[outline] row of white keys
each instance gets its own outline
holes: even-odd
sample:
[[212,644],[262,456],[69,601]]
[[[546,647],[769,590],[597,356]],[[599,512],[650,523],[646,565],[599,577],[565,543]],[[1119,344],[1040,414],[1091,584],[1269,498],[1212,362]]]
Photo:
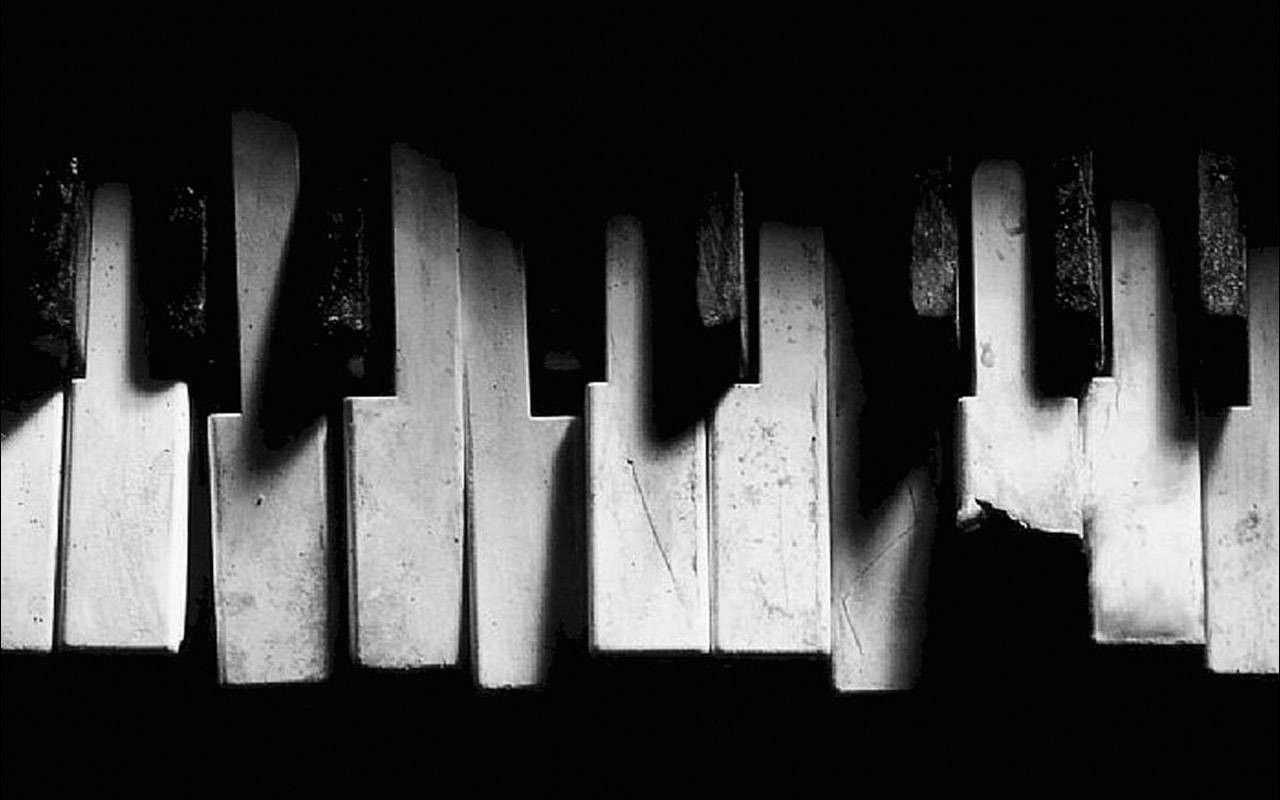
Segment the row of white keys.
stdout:
[[1080,406],[1085,476],[1084,525],[1091,565],[1090,578],[1095,640],[1106,642],[1138,642],[1195,643],[1204,641],[1200,477],[1195,407],[1181,387],[1172,276],[1165,253],[1163,230],[1153,208],[1135,203],[1114,203],[1111,214],[1111,272],[1113,376],[1093,379]]
[[467,466],[468,471],[472,647],[477,681],[486,688],[538,685],[546,679],[559,633],[573,637],[573,582],[556,580],[562,569],[554,560],[563,549],[574,550],[582,535],[581,420],[576,417],[532,417],[531,412],[523,263],[518,247],[507,235],[465,219],[462,226],[462,285],[468,429]]
[[824,243],[821,230],[766,223],[759,232],[759,384],[732,386],[715,407],[709,429],[713,642],[716,651],[743,653],[827,653],[831,643],[830,540],[827,467],[827,368]]
[[[73,648],[177,650],[182,642],[185,622],[190,427],[188,391],[182,382],[153,381],[146,376],[136,264],[133,257],[131,197],[126,187],[108,184],[97,191],[93,204],[85,378],[73,380],[70,389],[42,397],[5,436],[3,455],[3,648],[48,651],[54,644],[54,595],[61,593],[58,645]],[[56,561],[61,558],[61,584],[55,587]]]
[[1249,252],[1248,271],[1249,292],[1250,406],[1228,408],[1215,417],[1201,417],[1201,449],[1204,539],[1206,568],[1206,624],[1209,668],[1219,672],[1276,673],[1280,666],[1280,412],[1280,298],[1280,268],[1275,247]]
[[219,678],[228,683],[269,683],[325,679],[330,672],[333,624],[330,605],[330,533],[325,464],[326,423],[322,417],[301,432],[288,448],[269,452],[263,442],[259,412],[273,313],[282,291],[283,267],[296,209],[299,185],[297,140],[290,127],[253,113],[236,113],[232,121],[232,140],[241,413],[209,415],[209,436],[215,608]]
[[394,289],[396,316],[396,397],[347,398],[345,408],[349,592],[352,658],[359,664],[383,669],[451,665],[458,662],[463,593],[464,475],[462,380],[460,344],[459,229],[455,179],[438,162],[426,159],[404,146],[395,146],[391,155]]

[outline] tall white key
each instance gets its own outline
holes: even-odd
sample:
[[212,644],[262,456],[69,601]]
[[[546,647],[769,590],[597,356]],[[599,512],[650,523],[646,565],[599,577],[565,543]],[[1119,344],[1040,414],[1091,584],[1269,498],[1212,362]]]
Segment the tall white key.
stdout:
[[132,207],[128,187],[110,184],[98,190],[94,199],[86,369],[85,378],[73,380],[68,397],[69,432],[62,563],[61,644],[72,647],[164,649],[176,652],[182,641],[185,618],[188,504],[191,429],[187,384],[149,379],[143,339],[143,315],[132,245]]
[[283,123],[242,111],[233,116],[232,125],[241,398],[241,414],[210,414],[209,431],[215,608],[220,680],[229,683],[272,683],[323,679],[329,674],[331,658],[329,571],[330,532],[325,475],[326,424],[323,417],[301,432],[286,450],[268,452],[260,428],[261,392],[274,309],[281,298],[283,267],[298,196],[298,148],[294,132]]
[[1026,193],[1022,170],[1012,162],[985,162],[978,167],[972,179],[972,205],[975,395],[959,399],[957,426],[957,522],[963,527],[977,526],[986,515],[999,512],[1028,528],[1051,532],[1082,534],[1076,398],[1042,398],[1035,389],[1032,344],[1032,298],[1027,249]]
[[1084,524],[1091,561],[1090,578],[1095,640],[1107,642],[1203,642],[1203,570],[1200,516],[1200,476],[1195,409],[1180,390],[1177,335],[1171,273],[1167,265],[1162,228],[1152,207],[1133,203],[1116,203],[1111,210],[1111,285],[1113,332],[1113,376],[1093,379],[1080,408],[1085,469]]
[[1273,247],[1248,253],[1250,381],[1250,407],[1231,407],[1218,416],[1201,418],[1201,456],[1206,579],[1207,650],[1209,667],[1216,672],[1276,673],[1280,664],[1280,430],[1280,318],[1278,250]]
[[824,246],[821,230],[766,223],[761,227],[759,247],[759,383],[735,385],[719,400],[709,430],[711,524],[713,645],[722,652],[826,653],[831,642],[830,543],[827,468],[827,389]]
[[3,438],[0,448],[0,645],[5,650],[50,651],[53,641],[55,577],[61,502],[65,392],[60,390],[38,397],[18,412],[4,411]]
[[454,664],[458,659],[462,605],[464,469],[462,379],[458,336],[460,321],[457,196],[454,178],[437,163],[400,144],[391,153],[394,281],[396,316],[396,396],[348,398],[344,403],[346,426],[348,551],[352,658],[372,667],[405,668]]
[[506,235],[465,220],[462,227],[462,272],[468,427],[468,465],[473,634],[477,680],[482,687],[533,686],[545,681],[558,632],[573,633],[574,592],[582,588],[558,578],[573,567],[556,561],[567,552],[580,551],[582,524],[581,427],[579,417],[531,417],[524,274],[520,253]]
[[[937,515],[937,496],[933,478],[926,464],[915,465],[873,508],[863,509],[860,447],[876,437],[863,424],[867,402],[857,337],[882,337],[883,331],[856,318],[845,285],[845,275],[864,266],[859,264],[845,266],[828,261],[827,326],[829,453],[831,494],[832,672],[834,686],[841,691],[909,689],[919,677],[924,636],[929,557]],[[925,419],[912,424],[931,424]]]
[[659,441],[650,430],[653,325],[649,280],[650,269],[639,221],[624,217],[609,221],[606,243],[606,382],[588,384],[586,398],[590,620],[591,647],[600,651],[708,651],[710,640],[708,513],[705,428],[701,421],[677,437]]

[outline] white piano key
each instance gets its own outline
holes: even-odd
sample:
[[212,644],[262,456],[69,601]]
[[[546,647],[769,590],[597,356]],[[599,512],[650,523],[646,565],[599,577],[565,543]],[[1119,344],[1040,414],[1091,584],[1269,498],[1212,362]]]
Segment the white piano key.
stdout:
[[573,593],[582,589],[558,578],[567,565],[556,564],[557,554],[581,550],[582,522],[581,423],[577,417],[531,417],[523,263],[514,243],[505,235],[465,220],[462,226],[462,285],[468,427],[468,464],[473,640],[477,680],[481,686],[494,688],[538,685],[546,678],[558,632],[572,633],[573,618],[564,611],[573,607]]
[[651,432],[652,326],[661,322],[652,318],[648,262],[640,223],[632,218],[616,218],[608,224],[606,244],[606,382],[588,384],[586,397],[590,626],[592,648],[601,651],[708,651],[710,642],[708,507],[706,475],[706,434],[701,421],[677,437],[659,441]]
[[61,503],[64,421],[64,391],[56,391],[38,398],[20,412],[4,411],[3,440],[0,449],[0,626],[0,646],[5,650],[50,651],[53,639],[55,576]]
[[68,397],[68,452],[62,563],[61,644],[72,647],[164,649],[176,652],[182,641],[185,618],[188,502],[191,429],[186,383],[148,379],[142,331],[143,316],[132,246],[132,205],[127,186],[111,185],[100,188],[94,197],[85,378],[73,380]]
[[464,466],[462,384],[458,338],[460,317],[457,198],[454,178],[437,161],[426,159],[405,146],[395,146],[391,156],[394,282],[396,317],[396,396],[345,399],[350,610],[352,657],[360,664],[384,668],[407,668],[455,664],[458,659],[462,605]]
[[226,683],[270,683],[324,679],[330,671],[332,628],[329,587],[330,530],[325,477],[326,422],[321,418],[300,433],[287,449],[269,453],[263,445],[258,413],[273,311],[282,287],[282,270],[296,206],[299,182],[297,138],[288,126],[258,115],[244,112],[233,115],[232,133],[242,414],[214,414],[209,417],[214,586],[219,676]]
[[1209,668],[1217,672],[1276,673],[1280,664],[1280,436],[1280,353],[1278,347],[1280,312],[1277,248],[1249,251],[1248,271],[1249,295],[1250,407],[1231,407],[1218,416],[1201,418],[1201,458],[1206,576],[1206,633]]
[[1083,523],[1091,561],[1090,579],[1095,641],[1106,642],[1203,642],[1203,570],[1200,513],[1200,476],[1195,407],[1184,400],[1178,363],[1178,343],[1171,273],[1165,257],[1163,231],[1152,207],[1131,203],[1116,203],[1111,210],[1113,376],[1093,379],[1081,405],[1085,478]]
[[833,262],[828,267],[827,319],[829,451],[831,492],[832,670],[834,686],[841,691],[896,690],[911,688],[919,677],[925,630],[930,551],[937,517],[937,495],[933,477],[924,463],[911,469],[874,508],[863,510],[859,449],[873,434],[862,425],[866,401],[856,340],[860,337],[883,335],[870,325],[859,325],[850,307],[841,268]]
[[957,522],[964,528],[975,526],[988,514],[999,513],[1033,530],[1082,534],[1076,398],[1041,398],[1034,385],[1031,279],[1028,267],[1025,183],[1021,169],[1011,162],[985,162],[978,167],[972,181],[973,231],[973,272],[975,395],[959,400],[957,426]]
[[713,644],[722,652],[826,653],[831,642],[830,543],[827,469],[827,383],[826,376],[825,261],[822,231],[767,223],[761,227],[759,249],[759,384],[736,384],[718,401],[709,430],[711,523]]

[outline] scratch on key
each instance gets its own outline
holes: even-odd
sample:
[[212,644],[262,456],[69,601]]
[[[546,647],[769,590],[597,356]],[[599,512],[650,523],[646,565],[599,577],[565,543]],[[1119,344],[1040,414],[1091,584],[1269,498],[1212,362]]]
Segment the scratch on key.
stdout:
[[679,584],[674,573],[668,553],[657,531],[644,493],[636,471],[634,461],[628,457],[627,461],[636,491],[646,518],[651,535],[656,544],[677,595],[684,604],[684,599],[680,592]]
[[856,577],[860,578],[864,576],[885,556],[903,541],[905,537],[915,530],[918,519],[917,505],[914,491],[909,484],[908,489],[912,510],[912,519],[909,525],[902,530],[867,563],[858,571]]
[[842,595],[840,604],[843,615],[850,632],[852,633],[855,644],[860,654],[865,655],[856,627],[853,622],[851,613],[848,608],[849,593]]

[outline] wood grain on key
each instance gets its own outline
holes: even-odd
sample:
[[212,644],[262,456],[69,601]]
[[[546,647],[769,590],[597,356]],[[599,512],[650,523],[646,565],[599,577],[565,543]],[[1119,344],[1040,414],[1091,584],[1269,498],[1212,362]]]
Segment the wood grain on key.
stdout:
[[1111,642],[1203,642],[1203,569],[1200,521],[1200,474],[1194,405],[1181,389],[1172,271],[1165,253],[1165,235],[1152,207],[1134,203],[1116,203],[1111,212],[1112,245],[1113,375],[1092,380],[1080,407],[1085,470],[1084,523],[1091,562],[1090,578],[1095,640]]
[[822,231],[766,223],[760,230],[759,304],[760,384],[736,384],[722,397],[713,414],[708,439],[710,451],[709,490],[711,521],[713,647],[723,652],[827,652],[830,648],[830,545],[827,470],[825,264]]
[[219,675],[227,683],[268,683],[324,679],[331,668],[331,633],[329,575],[330,525],[327,506],[325,471],[326,422],[322,417],[300,431],[286,449],[267,451],[260,426],[261,393],[275,308],[284,292],[283,269],[298,196],[298,147],[293,131],[282,123],[249,112],[234,114],[232,127],[237,283],[240,343],[241,413],[209,416],[214,573]]
[[1276,673],[1280,665],[1280,473],[1280,320],[1278,251],[1274,248],[1249,251],[1248,269],[1251,406],[1235,407],[1201,418],[1201,459],[1206,578],[1207,649],[1209,667],[1218,672]]
[[3,410],[3,439],[0,443],[0,620],[0,646],[5,650],[50,651],[53,641],[55,578],[63,467],[64,391],[58,390],[31,401],[20,411]]
[[1034,385],[1031,278],[1028,267],[1026,193],[1022,170],[1010,162],[986,162],[979,166],[973,177],[973,303],[975,363],[975,395],[959,399],[957,425],[957,523],[966,528],[980,525],[987,515],[1003,515],[1030,529],[1081,534],[1077,400],[1038,396]]
[[710,629],[706,436],[701,421],[668,440],[656,437],[652,422],[653,328],[650,270],[662,267],[648,263],[640,222],[623,216],[608,223],[606,238],[606,383],[588,383],[586,403],[590,620],[591,643],[599,651],[708,651]]
[[462,606],[463,537],[463,432],[462,375],[459,346],[460,311],[457,196],[454,179],[441,165],[400,144],[392,149],[393,254],[396,319],[396,397],[352,397],[345,400],[349,578],[352,657],[359,663],[373,667],[401,668],[454,664],[458,660]]
[[484,687],[530,686],[545,681],[558,637],[578,634],[581,584],[573,579],[573,565],[581,552],[582,511],[581,424],[579,417],[531,417],[523,263],[517,247],[507,235],[464,220],[462,227],[462,286],[466,376],[472,636],[477,680]]
[[89,311],[85,378],[73,380],[68,397],[69,432],[62,563],[61,643],[72,647],[165,649],[176,652],[183,638],[186,585],[189,461],[191,434],[187,384],[150,379],[143,343],[139,277],[133,251],[132,203],[127,187],[111,184],[98,190],[94,200]]

